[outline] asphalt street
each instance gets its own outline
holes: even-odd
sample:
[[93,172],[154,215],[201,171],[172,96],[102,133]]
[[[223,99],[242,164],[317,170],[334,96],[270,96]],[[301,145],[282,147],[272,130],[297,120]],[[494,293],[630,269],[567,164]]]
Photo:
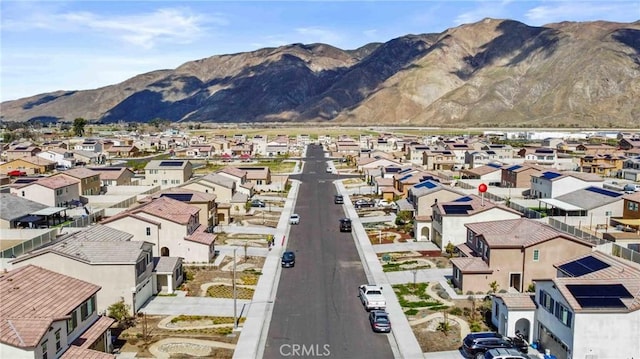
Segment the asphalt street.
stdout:
[[300,224],[291,226],[287,249],[296,252],[296,267],[282,269],[263,356],[265,358],[325,357],[336,358],[393,358],[387,335],[372,333],[368,320],[368,314],[362,306],[357,295],[357,286],[366,282],[366,277],[351,234],[339,232],[339,218],[345,216],[343,206],[333,204],[333,196],[336,192],[333,182],[338,176],[326,172],[327,161],[320,146],[312,145],[308,148],[303,173],[292,177],[300,180],[301,184],[294,212],[301,216]]

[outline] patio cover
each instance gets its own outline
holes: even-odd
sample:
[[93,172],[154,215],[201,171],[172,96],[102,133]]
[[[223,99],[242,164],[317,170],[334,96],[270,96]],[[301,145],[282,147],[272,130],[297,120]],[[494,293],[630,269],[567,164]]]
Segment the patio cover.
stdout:
[[30,213],[31,215],[46,216],[50,216],[57,213],[67,210],[67,208],[65,207],[48,207],[32,213]]
[[625,219],[611,218],[611,220],[625,225],[634,226],[640,226],[640,219]]
[[28,215],[23,217],[22,217],[15,221],[15,222],[26,223],[33,223],[38,222],[44,218],[42,216],[34,215]]
[[562,201],[555,199],[549,198],[545,198],[543,199],[539,199],[539,201],[547,204],[553,207],[558,208],[565,211],[583,211],[587,209],[585,209]]

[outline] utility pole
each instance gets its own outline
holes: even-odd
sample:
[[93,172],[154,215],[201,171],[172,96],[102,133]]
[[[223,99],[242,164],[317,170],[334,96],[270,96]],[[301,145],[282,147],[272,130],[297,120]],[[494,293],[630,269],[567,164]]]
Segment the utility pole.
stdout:
[[234,322],[234,330],[238,328],[237,321],[237,300],[236,279],[236,252],[237,248],[234,248],[233,251],[233,300]]

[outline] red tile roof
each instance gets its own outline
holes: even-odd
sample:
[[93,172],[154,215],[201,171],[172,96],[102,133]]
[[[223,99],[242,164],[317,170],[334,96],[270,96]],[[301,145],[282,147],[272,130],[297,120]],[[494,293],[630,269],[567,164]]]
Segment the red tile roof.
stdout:
[[80,358],[85,359],[115,359],[116,355],[101,352],[94,350],[81,348],[76,346],[70,346],[64,354],[59,359],[76,359]]
[[200,209],[199,207],[192,205],[166,197],[161,197],[132,210],[131,214],[145,213],[171,221],[181,224],[187,224],[192,216],[197,215]]
[[87,349],[95,343],[111,326],[115,321],[114,319],[106,316],[101,316],[96,322],[76,339],[73,343],[73,345],[83,349]]
[[36,346],[53,321],[64,320],[77,307],[97,292],[100,288],[99,286],[35,266],[29,265],[0,275],[0,342],[6,343],[13,346],[26,348]]
[[217,235],[210,233],[205,232],[205,226],[201,225],[190,235],[185,237],[184,239],[190,241],[207,245],[210,245],[215,242]]
[[477,257],[459,257],[457,258],[452,258],[451,261],[452,265],[458,268],[461,272],[466,273],[493,273],[493,271],[481,258]]
[[76,184],[81,182],[76,179],[64,176],[52,176],[50,177],[43,178],[33,183],[52,189],[57,189],[65,187],[71,185]]

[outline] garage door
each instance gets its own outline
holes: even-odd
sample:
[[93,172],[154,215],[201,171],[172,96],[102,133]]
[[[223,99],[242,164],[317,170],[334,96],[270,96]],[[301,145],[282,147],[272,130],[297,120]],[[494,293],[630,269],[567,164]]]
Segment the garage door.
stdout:
[[557,359],[568,359],[568,350],[567,346],[545,327],[541,324],[539,330],[540,344],[544,350],[550,350],[550,354],[556,356]]
[[135,296],[134,311],[137,312],[146,302],[152,295],[152,285],[151,278],[148,278],[144,284],[137,291]]

